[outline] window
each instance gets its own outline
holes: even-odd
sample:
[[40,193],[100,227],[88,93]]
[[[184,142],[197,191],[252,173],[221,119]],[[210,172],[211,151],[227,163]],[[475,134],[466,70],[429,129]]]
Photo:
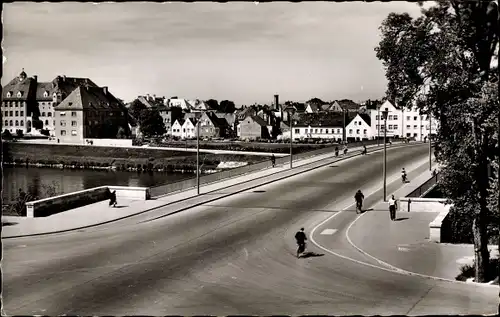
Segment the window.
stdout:
[[7,96],[9,99],[12,95],[12,92],[9,91],[7,94]]
[[398,120],[398,115],[394,115],[393,118],[394,120]]
[[349,134],[352,134],[353,130],[351,129],[349,129]]
[[328,134],[329,133],[329,129],[325,129],[325,133]]
[[60,111],[60,116],[62,117],[66,116],[66,114],[63,110],[61,113]]
[[354,125],[357,125],[357,123],[358,122],[354,121]]
[[391,126],[390,124],[388,127],[389,130],[392,130],[393,128],[392,124]]
[[315,129],[315,133],[318,133],[318,129]]
[[65,136],[66,134],[66,130],[61,130],[60,133],[61,136]]
[[186,129],[184,127],[183,130],[184,134],[186,131]]
[[19,126],[19,121],[17,120],[16,119],[15,124],[16,127]]
[[407,125],[406,128],[409,129],[412,127],[409,125]]
[[45,91],[44,93],[44,97],[47,98],[49,94],[48,95],[48,91]]
[[71,133],[72,136],[76,136],[77,135],[77,131],[76,130],[72,130]]
[[378,116],[377,114],[375,120],[379,120],[380,118],[379,114]]
[[360,130],[358,128],[356,131],[356,134],[360,134]]
[[7,116],[8,116],[8,110],[7,112],[6,110],[4,115]]
[[410,115],[409,117],[408,115],[406,118],[407,121],[410,121],[411,119]]
[[48,117],[52,117],[52,112],[48,112],[47,115]]
[[19,111],[15,111],[15,116],[19,116]]
[[393,127],[395,130],[398,129],[398,125],[394,125]]
[[294,133],[299,134],[300,132],[300,130],[299,129],[295,129]]
[[337,133],[341,133],[341,130],[339,129],[337,129]]
[[308,132],[308,129],[305,129],[305,134],[309,133]]
[[20,111],[20,116],[24,116],[24,111]]
[[323,129],[320,129],[320,133],[323,133]]
[[60,121],[60,126],[66,126],[66,122],[63,120]]
[[22,120],[20,120],[20,126],[23,126],[24,128],[24,121]]
[[45,120],[45,126],[48,126],[49,125],[49,121],[47,120]]
[[77,126],[77,121],[72,121],[71,124],[73,127]]
[[392,120],[393,119],[393,115],[389,115],[388,118],[388,120]]
[[5,121],[4,125],[7,126],[8,126],[8,120],[5,120]]
[[13,116],[14,111],[13,113],[13,111],[9,111],[9,115],[12,116]]
[[13,126],[13,120],[10,120],[9,123],[10,126]]
[[417,120],[417,116],[414,116],[413,119],[414,120],[416,121]]
[[366,135],[367,133],[367,129],[362,130],[365,131],[362,133]]
[[76,117],[77,116],[77,112],[73,111],[72,110],[71,115],[72,117]]
[[380,126],[378,124],[377,126],[376,124],[376,128],[378,131]]
[[41,115],[43,117],[45,117],[45,112],[42,112]]
[[20,97],[22,97],[22,93],[20,90],[17,94],[18,99]]
[[406,136],[409,137],[411,136],[411,133],[406,133]]
[[416,125],[414,125],[414,129],[417,129],[419,127]]
[[55,120],[53,120],[53,124],[55,127],[56,123]]

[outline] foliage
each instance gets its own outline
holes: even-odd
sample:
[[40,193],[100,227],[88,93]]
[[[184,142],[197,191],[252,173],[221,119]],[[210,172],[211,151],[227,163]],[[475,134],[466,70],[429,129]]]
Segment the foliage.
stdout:
[[208,99],[210,100],[206,100],[205,103],[208,107],[210,109],[219,110],[219,105],[218,101],[213,99]]
[[141,112],[147,109],[147,106],[145,105],[137,99],[136,99],[132,101],[128,110],[130,114],[134,119],[139,120]]
[[465,2],[440,0],[431,8],[422,10],[422,15],[416,19],[412,19],[407,13],[401,14],[391,13],[381,25],[382,39],[375,51],[379,59],[383,61],[388,81],[387,98],[404,106],[416,105],[423,113],[431,114],[438,119],[440,123],[435,150],[436,159],[444,165],[440,185],[446,195],[454,204],[455,209],[472,216],[472,229],[475,247],[479,250],[476,254],[476,279],[483,282],[488,273],[487,230],[493,211],[488,201],[494,193],[490,190],[491,182],[488,176],[488,166],[494,158],[497,130],[496,120],[499,111],[498,98],[498,91],[494,83],[494,73],[491,64],[498,42],[498,32],[494,25],[496,17],[492,17],[491,7],[488,2],[471,1]]
[[42,129],[40,132],[41,134],[46,136],[50,136],[50,131],[46,129]]
[[234,102],[232,101],[226,100],[224,100],[220,102],[219,109],[220,112],[228,113],[232,113],[234,112],[236,108]]
[[116,137],[119,139],[123,139],[127,138],[127,134],[126,131],[123,127],[119,127],[118,130]]
[[[460,267],[460,272],[456,277],[455,279],[459,281],[466,281],[467,279],[475,277],[475,263],[471,264],[473,265],[467,264],[466,264]],[[498,266],[498,258],[491,259],[491,260],[489,264],[490,268],[488,271],[489,273],[487,277],[486,276],[486,281],[491,281],[498,277],[498,271],[496,271],[496,267]]]
[[141,111],[139,116],[140,126],[140,131],[145,137],[160,136],[166,133],[166,129],[162,117],[157,109],[145,109]]
[[22,138],[24,135],[23,131],[21,129],[17,129],[16,131],[16,135],[18,138]]

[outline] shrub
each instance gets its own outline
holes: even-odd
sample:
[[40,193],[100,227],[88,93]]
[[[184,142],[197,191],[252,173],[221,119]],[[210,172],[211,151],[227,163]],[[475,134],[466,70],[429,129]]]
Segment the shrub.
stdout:
[[[460,274],[456,276],[455,280],[462,281],[466,281],[467,279],[475,277],[475,264],[474,261],[472,265],[468,264],[464,265],[460,268]],[[487,281],[491,281],[496,279],[497,277],[498,279],[498,263],[499,259],[497,258],[490,258],[487,279]]]

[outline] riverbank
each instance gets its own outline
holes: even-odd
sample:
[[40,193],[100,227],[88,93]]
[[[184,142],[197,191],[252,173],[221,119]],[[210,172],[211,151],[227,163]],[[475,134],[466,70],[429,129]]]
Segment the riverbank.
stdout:
[[[22,166],[79,169],[109,169],[123,171],[146,171],[169,172],[194,172],[197,164],[196,153],[183,151],[155,149],[139,147],[129,148],[80,145],[44,144],[9,142],[2,142],[4,164],[12,166]],[[200,153],[200,163],[202,171],[206,173],[215,171],[221,162],[244,162],[251,164],[268,160],[270,156],[218,153]],[[305,152],[316,148],[309,145],[294,145],[294,154]],[[289,146],[281,143],[280,147],[273,146],[273,150],[280,151],[289,150]],[[263,152],[268,151],[270,147],[262,147]],[[253,146],[249,151],[260,150]]]

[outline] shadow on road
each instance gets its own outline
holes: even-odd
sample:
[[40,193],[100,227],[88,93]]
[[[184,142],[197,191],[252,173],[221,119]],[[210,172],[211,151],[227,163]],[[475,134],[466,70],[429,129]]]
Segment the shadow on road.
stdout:
[[2,227],[5,226],[10,226],[18,224],[17,222],[2,222]]
[[409,219],[408,217],[401,217],[403,218],[398,218],[394,220],[396,221],[403,221]]
[[333,168],[337,167],[340,167],[336,165],[331,165],[333,166],[328,166]]
[[316,257],[320,257],[325,255],[323,254],[322,254],[311,252],[305,252],[305,253],[299,256],[299,258],[303,258]]
[[125,208],[129,206],[122,206],[118,205],[113,208]]

